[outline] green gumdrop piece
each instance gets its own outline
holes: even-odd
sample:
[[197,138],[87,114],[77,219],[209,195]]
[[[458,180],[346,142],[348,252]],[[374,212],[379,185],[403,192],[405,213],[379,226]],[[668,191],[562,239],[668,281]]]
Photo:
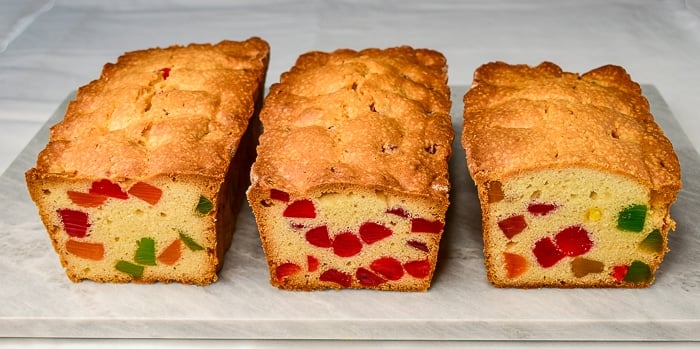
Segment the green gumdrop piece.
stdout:
[[659,230],[656,229],[650,233],[645,239],[641,241],[639,247],[644,251],[652,253],[659,253],[663,251],[663,238]]
[[619,213],[618,217],[617,228],[621,230],[629,231],[634,232],[641,232],[644,226],[647,210],[647,205],[642,205],[636,204],[628,207],[624,209]]
[[145,265],[156,265],[155,244],[154,239],[150,238],[142,238],[138,243],[138,247],[134,259],[138,264]]
[[144,270],[144,267],[139,265],[134,264],[127,261],[121,260],[116,263],[115,268],[120,271],[126,273],[130,275],[134,278],[141,278],[142,275]]
[[624,282],[640,283],[647,282],[652,279],[652,275],[650,267],[646,264],[640,261],[633,261],[629,267],[627,273],[624,278]]
[[200,196],[199,201],[196,207],[196,211],[201,214],[204,215],[208,214],[213,208],[213,205],[211,201],[205,197],[204,196]]
[[185,234],[181,232],[180,231],[179,235],[181,239],[184,243],[190,250],[195,251],[203,250],[204,248],[193,240],[192,238]]

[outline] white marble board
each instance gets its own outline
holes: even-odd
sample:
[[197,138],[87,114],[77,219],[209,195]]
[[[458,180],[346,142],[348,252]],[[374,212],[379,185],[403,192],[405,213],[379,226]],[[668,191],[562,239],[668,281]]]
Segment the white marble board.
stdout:
[[99,284],[92,282],[73,283],[67,279],[26,190],[23,173],[34,164],[38,152],[47,142],[48,127],[61,119],[70,96],[0,178],[0,337],[157,338],[298,339],[591,340],[700,340],[700,204],[700,158],[655,87],[645,84],[644,90],[657,120],[673,143],[681,161],[684,187],[671,211],[679,226],[671,236],[669,253],[657,274],[655,284],[646,289],[496,289],[485,280],[480,229],[480,212],[473,184],[467,174],[464,153],[459,144],[464,86],[452,87],[453,121],[457,136],[450,168],[453,186],[446,230],[440,252],[439,266],[431,289],[424,293],[405,293],[358,290],[303,292],[281,291],[269,285],[267,268],[251,212],[246,205],[241,213],[233,244],[217,283],[204,287],[175,284]]

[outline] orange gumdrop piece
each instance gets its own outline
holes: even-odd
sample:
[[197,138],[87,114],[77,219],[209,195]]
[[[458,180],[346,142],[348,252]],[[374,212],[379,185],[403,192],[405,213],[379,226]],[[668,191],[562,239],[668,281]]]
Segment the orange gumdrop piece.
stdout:
[[512,253],[504,252],[505,265],[506,269],[506,276],[511,279],[516,278],[523,274],[528,269],[528,265],[527,261],[523,256],[516,254]]
[[75,204],[82,207],[97,207],[101,205],[106,201],[107,197],[103,195],[86,193],[74,191],[67,191],[67,194],[70,200]]
[[161,252],[157,258],[158,262],[168,265],[172,265],[176,263],[181,257],[181,252],[182,242],[180,239],[176,239]]
[[78,241],[71,239],[66,242],[65,248],[68,252],[79,257],[92,260],[102,260],[104,257],[104,247],[102,243],[90,243]]
[[155,205],[160,199],[162,195],[162,190],[154,186],[147,183],[141,182],[136,182],[128,191],[128,193],[144,201],[145,201],[151,205]]

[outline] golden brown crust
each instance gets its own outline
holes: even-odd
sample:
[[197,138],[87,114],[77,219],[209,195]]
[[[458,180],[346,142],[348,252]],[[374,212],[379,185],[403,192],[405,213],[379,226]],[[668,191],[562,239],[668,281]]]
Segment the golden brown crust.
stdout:
[[651,188],[662,202],[672,202],[681,187],[679,162],[671,144],[653,119],[648,102],[641,94],[641,87],[631,80],[624,68],[611,65],[603,66],[581,75],[565,72],[554,63],[546,62],[534,67],[497,62],[485,64],[476,70],[472,87],[463,99],[465,104],[462,143],[466,150],[470,174],[479,182],[505,177],[531,169],[578,165],[612,172],[628,176]]
[[[49,145],[40,153],[36,168],[42,172],[101,178],[144,178],[163,173],[187,173],[221,177],[225,171],[237,144],[247,127],[248,119],[239,116],[253,114],[255,91],[260,87],[267,64],[269,48],[266,42],[257,37],[243,42],[223,41],[217,44],[195,44],[130,52],[120,57],[116,63],[106,63],[100,78],[79,89],[75,100],[70,103],[64,121],[52,127]],[[163,74],[165,68],[170,69],[166,79]]]
[[370,49],[361,51],[339,50],[332,53],[311,52],[301,56],[292,70],[282,75],[280,83],[272,85],[260,117],[265,127],[253,172],[253,180],[267,186],[302,194],[315,190],[320,186],[351,184],[430,196],[441,199],[449,185],[445,159],[451,155],[452,130],[449,116],[450,104],[444,56],[434,51],[401,47],[384,50]]
[[[451,106],[445,57],[436,51],[406,47],[358,50],[343,49],[332,52],[311,52],[301,55],[292,69],[281,76],[281,81],[271,87],[260,115],[264,130],[251,173],[252,184],[248,192],[248,199],[255,214],[271,274],[271,284],[284,289],[307,290],[348,287],[403,291],[424,291],[430,286],[442,229],[428,234],[411,232],[409,220],[413,217],[444,223],[449,191],[448,165],[454,137],[449,111]],[[392,235],[379,242],[362,242],[362,252],[350,257],[334,255],[333,250],[304,239],[306,229],[327,224],[331,241],[340,233],[357,234],[359,226],[365,222],[375,222],[391,228]],[[418,260],[429,263],[430,274],[386,280],[372,286],[362,282],[356,273],[370,273],[372,261],[383,256],[391,256],[404,263]],[[318,207],[318,217],[293,220],[283,215],[284,208],[298,200],[308,200]],[[346,282],[335,283],[324,280],[323,273],[332,271],[347,276]],[[397,206],[411,215],[387,217],[387,210]],[[318,257],[319,267],[307,267],[306,255]],[[290,196],[284,200],[270,198],[273,190]],[[405,244],[407,239],[420,240],[420,250]],[[298,267],[294,275],[285,275],[294,264]]]

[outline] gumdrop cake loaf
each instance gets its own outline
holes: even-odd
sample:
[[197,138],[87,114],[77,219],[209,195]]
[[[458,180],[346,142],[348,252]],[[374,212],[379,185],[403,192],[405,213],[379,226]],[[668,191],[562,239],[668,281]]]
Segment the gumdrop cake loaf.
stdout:
[[80,88],[75,99],[70,102],[63,120],[51,128],[49,142],[39,156],[35,167],[26,172],[28,189],[69,278],[74,281],[89,279],[99,282],[176,282],[203,285],[216,281],[226,252],[230,245],[237,212],[249,182],[249,167],[253,160],[260,130],[257,112],[261,104],[269,53],[269,45],[258,37],[242,41],[223,41],[217,44],[195,44],[147,49],[125,53],[114,63],[106,63],[99,78]]
[[545,62],[535,67],[494,62],[483,65],[476,70],[472,86],[464,97],[465,108],[462,140],[470,173],[476,185],[481,205],[485,260],[488,279],[497,287],[647,287],[653,282],[655,273],[668,249],[667,236],[676,225],[670,216],[670,208],[681,187],[679,162],[672,145],[655,122],[640,88],[622,67],[610,65],[603,66],[581,75],[564,71],[553,63]]
[[451,105],[447,77],[446,59],[437,51],[404,47],[356,50],[342,49],[331,52],[311,52],[301,55],[290,71],[282,74],[280,82],[271,86],[261,114],[264,130],[252,170],[248,198],[255,215],[269,267],[271,284],[283,289],[306,290],[353,288],[405,291],[426,291],[430,286],[437,261],[439,244],[445,225],[449,189],[448,166],[454,134],[449,113]]

